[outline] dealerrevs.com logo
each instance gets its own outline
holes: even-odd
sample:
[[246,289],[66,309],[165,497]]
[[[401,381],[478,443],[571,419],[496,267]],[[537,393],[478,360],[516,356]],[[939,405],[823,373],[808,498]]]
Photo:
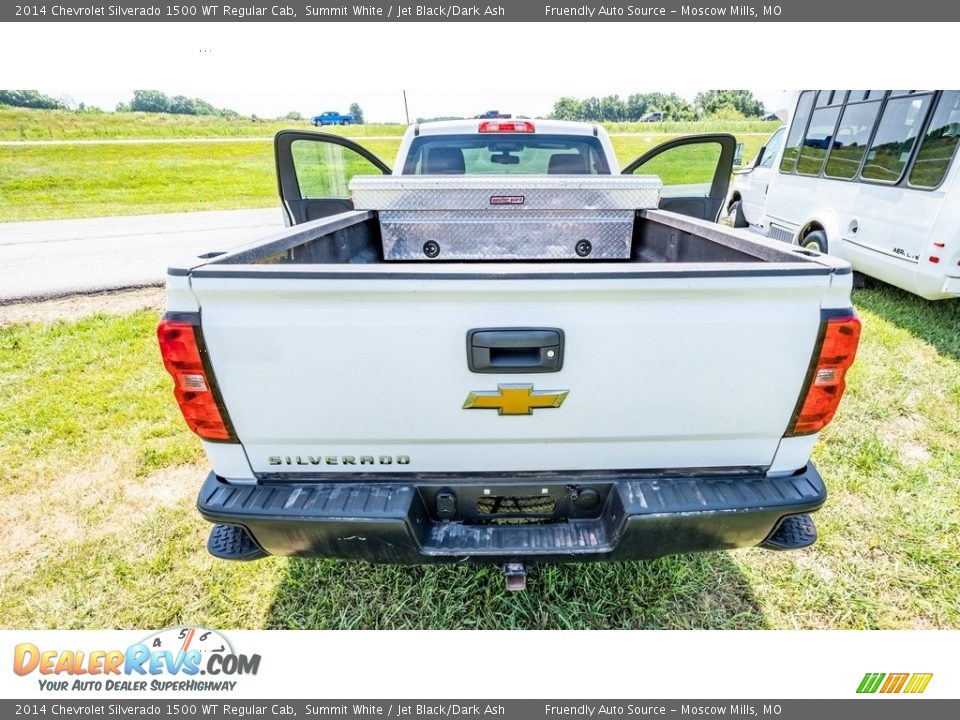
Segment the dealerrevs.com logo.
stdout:
[[14,650],[13,671],[20,676],[36,675],[41,691],[98,691],[123,692],[164,691],[233,691],[237,685],[236,677],[257,675],[262,656],[237,653],[228,639],[217,631],[196,627],[177,627],[163,630],[122,650],[116,649],[108,650],[46,649],[30,643],[17,644]]

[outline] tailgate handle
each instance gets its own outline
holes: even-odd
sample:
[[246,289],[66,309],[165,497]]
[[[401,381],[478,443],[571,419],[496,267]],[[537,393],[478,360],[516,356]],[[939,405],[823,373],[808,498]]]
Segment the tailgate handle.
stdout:
[[559,371],[563,365],[564,332],[557,328],[484,328],[467,331],[467,356],[469,370],[478,373],[538,373]]

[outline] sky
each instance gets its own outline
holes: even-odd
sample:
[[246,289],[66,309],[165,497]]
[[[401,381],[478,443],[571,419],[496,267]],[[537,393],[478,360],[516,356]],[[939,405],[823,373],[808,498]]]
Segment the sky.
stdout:
[[[367,89],[360,87],[348,89],[279,89],[255,91],[205,87],[180,80],[171,80],[158,86],[149,86],[168,94],[202,98],[218,107],[230,108],[244,115],[255,114],[260,117],[280,117],[293,110],[309,117],[327,110],[346,112],[354,101],[362,107],[366,122],[405,122],[403,88],[389,89]],[[675,92],[691,101],[701,88],[677,88],[658,86],[617,86],[598,83],[601,87],[567,88],[558,85],[555,89],[515,90],[477,88],[469,90],[406,89],[410,118],[448,116],[472,117],[489,110],[534,117],[548,115],[557,99],[565,94],[580,98],[618,94],[625,98],[631,93],[656,91]],[[35,89],[55,97],[69,97],[74,104],[82,102],[112,111],[119,102],[129,102],[134,88],[102,89],[52,85]],[[754,89],[754,94],[762,100],[769,111],[777,109],[781,91]]]
[[[249,116],[276,117],[295,110],[306,116],[329,110],[347,111],[351,102],[359,103],[369,122],[404,122],[403,92],[406,88],[411,117],[473,116],[488,110],[535,116],[548,114],[559,96],[587,97],[655,91],[674,92],[690,100],[700,89],[750,88],[772,112],[782,108],[782,91],[808,87],[952,87],[957,83],[950,24],[918,24],[909,31],[926,39],[923,62],[905,63],[897,53],[874,53],[867,58],[860,45],[849,40],[863,29],[857,24],[748,23],[342,23],[53,23],[23,23],[0,41],[0,66],[5,87],[37,90],[108,109],[129,100],[135,87],[198,97]],[[903,36],[902,24],[871,24],[872,47],[897,47]],[[815,32],[816,46],[831,52],[791,53],[772,49],[796,47]]]

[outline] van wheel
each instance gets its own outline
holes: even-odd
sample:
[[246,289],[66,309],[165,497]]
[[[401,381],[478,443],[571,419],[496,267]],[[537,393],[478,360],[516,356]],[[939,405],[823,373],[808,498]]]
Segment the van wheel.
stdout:
[[728,212],[728,216],[734,228],[744,228],[748,227],[748,224],[743,213],[741,200],[737,200],[730,204]]
[[800,244],[803,248],[827,254],[827,240],[825,232],[818,230],[809,233],[801,240]]

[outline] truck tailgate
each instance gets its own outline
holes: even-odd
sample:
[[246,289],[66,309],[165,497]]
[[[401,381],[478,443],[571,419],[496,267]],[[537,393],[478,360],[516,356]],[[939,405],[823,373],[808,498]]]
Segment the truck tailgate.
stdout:
[[[315,275],[264,270],[261,275],[197,273],[190,280],[201,311],[203,334],[230,418],[255,472],[302,474],[374,472],[505,472],[551,470],[712,468],[769,465],[789,423],[808,369],[819,327],[821,299],[832,281],[830,274],[780,272],[637,275],[583,274],[576,278],[547,270],[524,276],[524,265],[499,266],[480,280],[484,266],[471,266],[477,277],[435,270],[385,273],[344,272]],[[563,368],[556,372],[521,374],[477,374],[468,369],[466,335],[473,328],[561,328],[566,336]],[[495,392],[500,384],[526,384],[538,391],[569,391],[561,407],[534,409],[530,415],[502,415],[494,410],[462,408],[470,392]]]

